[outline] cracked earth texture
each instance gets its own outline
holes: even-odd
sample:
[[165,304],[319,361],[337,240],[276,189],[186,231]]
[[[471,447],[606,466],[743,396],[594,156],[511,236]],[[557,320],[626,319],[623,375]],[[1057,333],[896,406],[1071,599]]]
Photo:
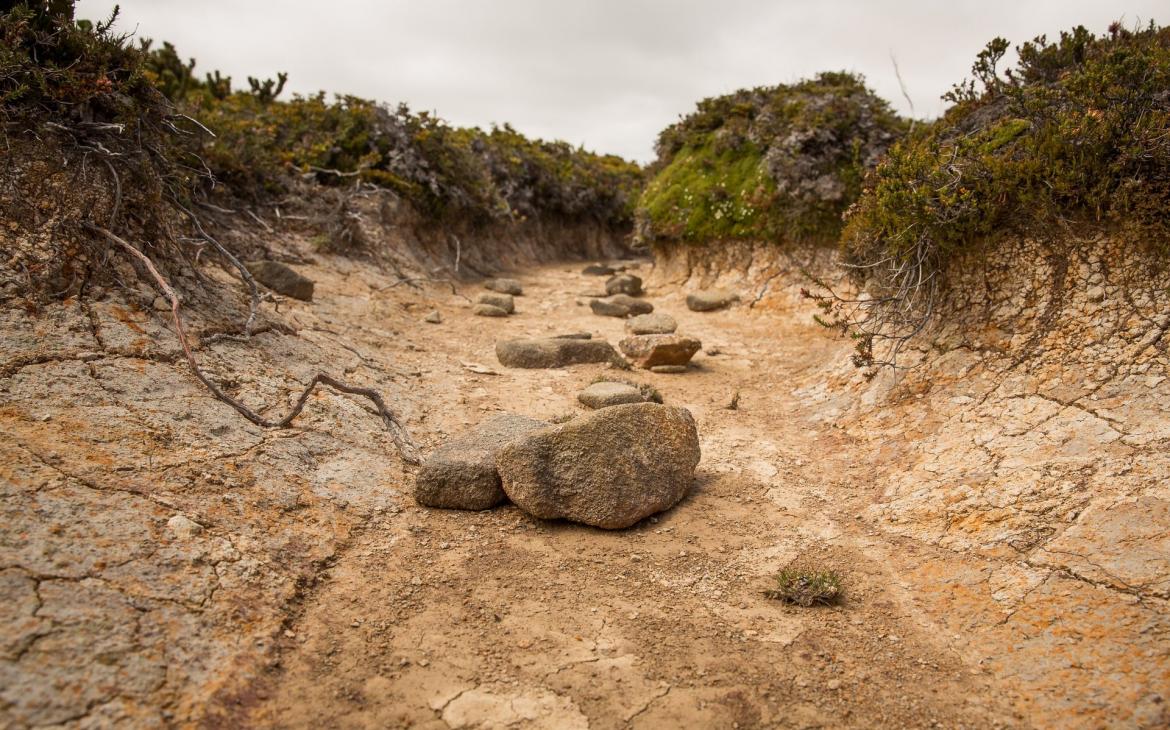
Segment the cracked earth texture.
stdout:
[[[420,509],[410,496],[411,473],[365,402],[322,390],[291,429],[265,431],[211,398],[187,371],[154,293],[112,291],[86,300],[0,310],[0,723],[7,726],[556,728],[689,727],[1161,727],[1170,722],[1169,495],[1170,382],[1166,378],[1167,296],[1125,280],[1139,265],[1102,241],[1084,261],[1026,247],[1011,255],[1035,263],[1031,286],[1010,286],[962,330],[944,331],[907,375],[866,380],[844,363],[851,347],[812,324],[795,264],[759,249],[730,250],[723,259],[672,254],[640,265],[652,303],[705,345],[686,375],[635,374],[696,416],[704,451],[693,493],[676,508],[623,532],[532,520],[511,506],[473,513]],[[299,269],[318,282],[314,303],[282,302],[250,342],[207,338],[198,353],[207,370],[233,394],[275,416],[319,369],[380,391],[424,450],[499,410],[545,419],[580,411],[574,395],[607,368],[594,364],[542,371],[503,369],[492,356],[496,339],[585,330],[616,343],[624,323],[591,314],[581,295],[598,287],[572,264],[534,266],[514,273],[526,286],[514,316],[486,323],[470,314],[477,285],[390,286],[397,278],[371,265],[316,254]],[[846,600],[826,609],[792,609],[762,597],[774,573],[792,563],[840,570]],[[711,283],[735,288],[745,301],[729,311],[700,314],[685,309],[684,294]],[[992,257],[965,286],[1011,283],[1012,269]],[[215,331],[213,316],[193,311],[193,332]],[[433,308],[443,312],[442,325],[422,322]]]

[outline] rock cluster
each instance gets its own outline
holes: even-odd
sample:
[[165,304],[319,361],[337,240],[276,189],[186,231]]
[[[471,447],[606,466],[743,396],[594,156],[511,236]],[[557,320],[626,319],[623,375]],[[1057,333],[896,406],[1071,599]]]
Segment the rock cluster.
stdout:
[[427,506],[486,510],[507,498],[533,516],[544,519],[564,519],[604,529],[622,529],[675,505],[690,491],[701,452],[695,422],[687,410],[648,402],[607,407],[556,426],[512,415],[501,416],[444,445],[426,460],[416,480],[416,500]]

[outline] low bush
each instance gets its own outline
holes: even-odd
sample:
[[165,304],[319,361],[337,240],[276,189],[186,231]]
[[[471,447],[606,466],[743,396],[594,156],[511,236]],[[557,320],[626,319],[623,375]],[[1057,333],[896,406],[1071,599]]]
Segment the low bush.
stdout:
[[906,124],[854,74],[826,73],[796,84],[745,90],[700,102],[696,111],[660,133],[657,147],[658,157],[639,203],[638,231],[648,241],[680,241],[700,244],[735,239],[827,243],[836,242],[841,226],[841,214],[858,196],[865,171],[877,164],[883,153],[903,132]]

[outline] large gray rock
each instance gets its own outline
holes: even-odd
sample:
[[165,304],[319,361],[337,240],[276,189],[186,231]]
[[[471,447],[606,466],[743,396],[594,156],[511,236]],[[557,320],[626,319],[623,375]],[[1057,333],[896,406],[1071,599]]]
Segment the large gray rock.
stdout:
[[496,307],[505,311],[505,313],[512,314],[515,310],[514,300],[512,296],[508,294],[490,293],[484,293],[479,296],[477,300],[477,304],[485,304]]
[[652,313],[634,316],[626,322],[626,330],[634,335],[657,334],[670,334],[675,332],[678,326],[676,320],[669,315],[662,313]]
[[523,289],[521,283],[515,279],[501,278],[489,279],[484,282],[484,287],[490,290],[501,293],[511,295],[523,295]]
[[625,338],[619,342],[619,348],[636,367],[649,369],[659,366],[685,366],[701,347],[701,342],[696,339],[675,334],[656,334],[654,335],[637,335]]
[[506,445],[518,437],[548,425],[544,422],[512,414],[502,414],[484,422],[442,445],[428,456],[416,474],[415,491],[416,501],[425,506],[442,508],[479,510],[491,508],[506,500],[495,464],[497,454]]
[[638,388],[626,383],[604,381],[591,384],[578,394],[578,400],[584,405],[593,409],[597,409],[632,403],[641,403],[647,400],[642,391]]
[[624,294],[632,296],[639,296],[642,292],[642,279],[635,275],[623,273],[612,277],[606,282],[606,291],[608,295],[620,294]]
[[535,517],[546,519],[562,518],[605,529],[622,529],[678,503],[690,490],[701,452],[695,421],[686,409],[649,403],[616,406],[595,411],[559,425],[530,432],[501,449],[496,461],[505,494],[519,507]]
[[506,317],[509,313],[505,310],[497,306],[489,304],[477,304],[473,309],[473,314],[478,316],[493,317]]
[[507,367],[522,368],[556,368],[575,364],[613,362],[622,362],[620,357],[610,344],[603,340],[588,340],[565,338],[544,338],[508,340],[497,342],[496,353],[501,364]]
[[613,296],[594,299],[589,303],[593,313],[603,316],[624,317],[640,314],[647,314],[653,311],[653,304],[624,294],[619,294]]
[[286,265],[275,261],[261,260],[246,263],[246,268],[255,279],[266,287],[282,295],[305,301],[311,301],[314,293],[314,282]]
[[701,312],[712,311],[725,308],[740,300],[739,295],[724,289],[713,289],[696,292],[688,295],[685,302],[690,310]]
[[598,276],[610,276],[616,273],[615,269],[609,266],[598,263],[586,266],[581,272],[583,275]]

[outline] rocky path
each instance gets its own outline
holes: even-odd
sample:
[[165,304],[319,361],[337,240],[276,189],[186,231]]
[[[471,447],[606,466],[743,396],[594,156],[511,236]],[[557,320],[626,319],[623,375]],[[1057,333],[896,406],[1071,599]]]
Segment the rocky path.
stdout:
[[[31,317],[24,311],[1,312],[0,449],[4,525],[0,577],[0,726],[565,728],[670,727],[1155,727],[1166,724],[1170,676],[1165,503],[1149,490],[1166,462],[1152,446],[1132,455],[1076,408],[1067,417],[1019,398],[974,400],[964,379],[857,416],[858,390],[840,384],[849,343],[830,339],[779,283],[753,308],[691,313],[680,288],[651,277],[646,298],[704,345],[684,374],[621,373],[657,387],[668,404],[686,406],[697,420],[703,455],[694,492],[674,509],[625,531],[535,521],[509,505],[483,513],[424,509],[411,498],[411,474],[363,403],[321,392],[290,431],[260,431],[211,398],[186,374],[159,308],[107,298],[82,306],[73,301]],[[249,404],[286,401],[319,369],[380,389],[425,450],[501,411],[544,419],[582,411],[575,397],[606,365],[525,371],[500,366],[496,340],[584,331],[617,343],[624,320],[594,315],[581,293],[599,288],[573,264],[519,271],[524,290],[511,316],[486,319],[471,312],[480,287],[411,289],[363,264],[328,258],[303,270],[317,282],[313,303],[283,302],[279,311],[299,333],[264,332],[250,344],[220,341],[199,353],[210,373]],[[846,599],[840,606],[798,610],[763,597],[776,571],[792,563],[843,573]],[[1039,475],[1029,493],[1004,498],[983,470],[978,453]],[[1141,497],[1099,528],[1066,506],[1078,494],[1113,495]],[[1149,434],[1165,420],[1138,410]],[[1103,442],[1125,467],[1094,455]]]
[[[405,484],[395,512],[373,519],[343,552],[282,638],[280,670],[261,678],[253,689],[263,698],[244,715],[256,724],[295,727],[336,723],[348,727],[871,727],[984,727],[1015,724],[1010,709],[979,668],[965,665],[945,631],[921,611],[890,558],[915,547],[879,537],[856,518],[878,486],[866,481],[863,464],[849,464],[849,438],[819,418],[793,392],[792,383],[841,354],[840,346],[797,319],[744,314],[741,309],[700,315],[686,310],[681,294],[664,289],[648,297],[716,355],[700,354],[686,375],[631,374],[659,388],[668,403],[687,406],[699,422],[703,453],[695,492],[679,506],[628,531],[608,532],[569,524],[537,522],[512,507],[476,513],[424,509],[412,504]],[[615,342],[623,336],[623,320],[593,315],[577,294],[597,286],[567,266],[527,272],[515,316],[486,325],[464,307],[443,307],[443,325],[419,324],[427,345],[416,403],[428,404],[419,439],[433,443],[500,410],[546,419],[579,409],[574,395],[606,367],[592,364],[554,370],[508,370],[495,363],[496,339],[586,331]],[[761,596],[773,574],[794,560],[846,574],[847,600],[835,608],[793,610]],[[467,364],[485,365],[499,374],[477,375]],[[727,407],[738,390],[738,409]]]

